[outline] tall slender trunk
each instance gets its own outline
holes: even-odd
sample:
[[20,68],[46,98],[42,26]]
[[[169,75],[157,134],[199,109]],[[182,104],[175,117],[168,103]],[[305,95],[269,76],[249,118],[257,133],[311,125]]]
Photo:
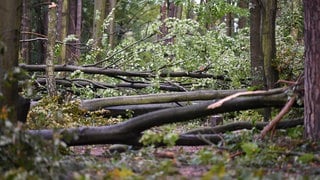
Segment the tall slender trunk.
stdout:
[[[245,27],[246,27],[247,23],[247,17],[241,16],[239,19],[238,24],[238,28],[241,29]],[[241,8],[246,9],[250,8],[249,7],[248,8],[249,4],[248,0],[239,0],[239,5],[237,5]]]
[[[23,40],[30,39],[30,35],[31,34],[27,33],[31,31],[30,8],[30,2],[27,0],[23,0],[22,3],[22,12],[21,31],[22,31],[21,38]],[[26,64],[29,64],[30,62],[30,51],[31,51],[29,42],[23,42],[21,45],[21,56],[23,60]]]
[[264,89],[264,69],[263,56],[261,44],[261,33],[260,29],[261,25],[261,5],[259,4],[259,0],[250,0],[250,2],[252,6],[250,9],[250,50],[251,68],[252,84],[250,84],[256,88],[254,89]]
[[57,6],[55,3],[51,3],[51,5],[49,5],[48,22],[49,22],[48,29],[48,36],[47,52],[46,65],[46,76],[47,88],[49,96],[54,96],[57,94],[56,89],[56,85],[54,69],[54,58],[55,60],[54,52],[54,48],[56,40],[56,32],[57,16],[56,14],[57,10]]
[[103,24],[103,20],[105,19],[106,15],[106,0],[95,0],[94,3],[94,14],[93,31],[93,38],[95,47],[101,47],[101,40],[103,32],[102,26]]
[[[70,34],[76,35],[77,14],[77,1],[75,0],[69,0],[69,11],[68,16],[69,20],[68,25],[68,35],[72,35]],[[76,62],[78,58],[77,54],[76,41],[68,41],[67,49],[66,59],[67,57],[67,64],[76,64]]]
[[278,72],[275,66],[276,51],[275,34],[275,27],[276,9],[277,5],[276,0],[263,0],[262,17],[262,47],[264,59],[264,69],[266,81],[266,85],[267,89],[270,89],[275,87],[275,83],[278,79]]
[[[232,13],[228,13],[225,18],[226,26],[227,30],[226,28],[226,34],[227,36],[231,36],[233,35],[234,27],[234,22],[233,15]],[[227,0],[228,3],[231,4],[231,0]]]
[[109,13],[111,13],[112,11],[111,18],[109,28],[109,45],[111,49],[113,49],[115,45],[115,12],[111,10],[114,9],[115,9],[116,5],[116,0],[109,0]]
[[[160,27],[159,26],[161,34],[157,36],[159,40],[166,36],[168,33],[168,28],[166,27],[165,20],[168,18],[173,17],[177,17],[178,8],[179,7],[175,5],[174,2],[169,2],[171,1],[167,0],[161,5],[160,10],[160,19],[162,23],[162,24]],[[169,38],[164,40],[164,44],[174,43],[174,38]]]
[[[68,28],[68,0],[59,0],[58,2],[60,6],[58,8],[59,15],[58,18],[58,28],[57,28],[59,36],[58,38],[60,41],[64,41],[67,36]],[[66,53],[67,55],[66,48],[66,44],[62,44],[60,54],[58,59],[58,63],[61,64],[66,64],[66,60],[67,58]]]
[[75,33],[78,39],[78,41],[77,41],[75,46],[76,48],[75,53],[77,54],[75,54],[77,58],[79,58],[81,54],[80,49],[81,38],[82,24],[82,0],[77,0],[77,9],[76,22],[76,26]]

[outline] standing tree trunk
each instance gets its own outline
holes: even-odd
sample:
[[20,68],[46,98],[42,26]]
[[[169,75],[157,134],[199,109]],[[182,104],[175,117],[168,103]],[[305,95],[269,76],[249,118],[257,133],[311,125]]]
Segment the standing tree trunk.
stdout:
[[[36,33],[40,35],[40,37],[46,37],[48,26],[48,10],[47,5],[51,2],[48,0],[34,0],[31,7],[33,16],[32,15],[31,21],[32,25],[32,29],[34,29]],[[45,64],[47,47],[47,42],[45,41],[35,41],[31,43],[32,50],[31,55],[31,60],[30,64]]]
[[[67,34],[70,35],[76,35],[77,14],[77,1],[75,0],[69,0],[68,5],[68,23]],[[77,56],[77,49],[75,44],[77,43],[77,42],[73,40],[70,40],[67,42],[66,51],[67,52],[66,57],[67,61],[65,62],[68,64],[76,64]]]
[[14,75],[16,72],[15,68],[18,64],[19,44],[19,37],[21,18],[21,0],[2,0],[0,4],[0,67],[0,111],[10,107],[11,110],[8,118],[15,123],[18,119],[16,110],[18,106],[18,86],[16,77]]
[[[276,14],[277,0],[261,0],[263,6],[262,11],[262,21],[261,28],[263,58],[264,64],[264,69],[265,85],[266,89],[271,89],[275,87],[275,84],[278,79],[278,72],[275,66],[276,51],[275,34],[275,22]],[[264,121],[268,121],[270,119],[271,115],[271,111],[270,107],[265,109],[264,117]]]
[[261,33],[260,29],[261,23],[261,5],[258,0],[250,0],[250,4],[253,6],[250,9],[250,48],[251,68],[252,83],[251,85],[257,89],[264,89],[264,69],[263,56],[261,44]]
[[[178,14],[176,13],[179,13],[178,6],[173,2],[168,1],[170,0],[165,0],[165,2],[163,2],[160,8],[160,20],[162,23],[161,27],[160,25],[160,30],[161,34],[159,35],[158,36],[158,40],[159,40],[165,37],[168,33],[168,29],[165,23],[165,21],[166,19],[172,17],[170,18],[177,17]],[[174,42],[174,38],[173,37],[164,40],[164,44],[169,44]]]
[[[68,0],[59,0],[58,2],[59,6],[58,9],[59,13],[58,20],[58,24],[57,28],[59,32],[58,31],[59,36],[59,40],[63,42],[67,36],[68,28]],[[58,64],[66,64],[66,45],[64,42],[61,46],[61,49],[58,60]]]
[[[227,13],[226,18],[225,16],[226,28],[227,28],[226,33],[227,36],[231,36],[233,35],[234,27],[234,21],[232,13]],[[230,4],[231,4],[231,0],[226,1]]]
[[226,16],[225,20],[226,24],[226,29],[227,27],[226,34],[226,35],[231,37],[233,34],[234,28],[233,24],[234,22],[232,13],[228,13]]
[[51,3],[51,5],[49,5],[48,22],[48,38],[47,49],[46,68],[46,78],[48,94],[51,96],[55,96],[56,94],[56,84],[54,70],[54,61],[55,57],[54,54],[54,50],[56,38],[56,32],[57,16],[56,14],[57,10],[57,6],[55,3]]
[[[246,27],[247,23],[247,17],[241,16],[239,19],[238,24],[238,28],[241,29],[245,27]],[[248,1],[249,0],[239,0],[239,5],[238,5],[239,7],[244,9],[248,9],[249,4]]]
[[76,45],[75,47],[77,48],[75,54],[77,58],[80,57],[81,53],[80,50],[80,46],[81,40],[80,42],[81,37],[82,25],[82,0],[77,0],[77,2],[76,23],[75,33],[78,39],[77,43],[76,41]]
[[[93,29],[93,33],[94,47],[101,47],[101,40],[103,32],[103,27],[102,29],[103,22],[106,16],[106,0],[95,0],[94,3],[94,16]],[[97,61],[99,61],[98,58]]]
[[266,85],[267,89],[275,88],[274,87],[275,83],[278,79],[278,72],[274,64],[275,64],[276,53],[275,32],[275,27],[276,9],[277,5],[276,0],[262,0],[263,4],[262,13],[262,47],[264,63],[264,72],[266,80]]
[[[29,0],[23,0],[22,3],[22,13],[21,28],[22,32],[21,39],[23,40],[30,39],[30,35],[29,33],[31,30],[31,21],[30,2]],[[29,64],[30,62],[30,50],[31,52],[30,46],[30,42],[23,42],[21,45],[21,56],[23,60],[26,64]]]
[[320,141],[320,42],[319,44],[320,36],[320,9],[319,11],[320,4],[320,0],[304,0],[304,21],[305,33],[304,37],[305,47],[305,58],[304,81],[304,87],[305,91],[304,100],[304,123],[305,129],[304,134],[306,138],[315,141]]
[[113,49],[115,45],[115,12],[116,4],[116,0],[109,0],[109,13],[113,13],[111,14],[111,18],[109,28],[109,45],[111,49]]

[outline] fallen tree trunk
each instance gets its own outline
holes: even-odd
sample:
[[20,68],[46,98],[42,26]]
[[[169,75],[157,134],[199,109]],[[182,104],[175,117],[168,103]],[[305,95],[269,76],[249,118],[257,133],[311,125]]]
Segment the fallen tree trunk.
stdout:
[[[245,121],[241,122],[237,122],[224,125],[221,125],[213,127],[203,128],[195,129],[183,134],[184,135],[189,135],[208,134],[213,134],[224,133],[230,131],[235,131],[245,129],[250,129],[255,128],[259,130],[261,130],[270,123],[268,122],[261,122],[255,123],[248,121]],[[298,118],[298,119],[282,121],[277,124],[276,127],[278,129],[284,129],[294,127],[299,125],[303,125],[303,118]]]
[[[121,83],[113,85],[89,80],[81,79],[68,79],[56,78],[56,82],[58,85],[62,85],[65,87],[72,87],[73,84],[77,87],[86,87],[88,86],[93,88],[94,89],[102,89],[113,88],[115,89],[120,88],[124,88],[141,89],[154,86],[150,83],[134,83],[136,82],[130,83]],[[185,90],[178,86],[169,85],[167,84],[161,83],[158,88],[161,90],[170,91],[182,92],[185,91]],[[43,78],[37,78],[37,83],[42,84],[40,85],[45,85],[47,79]]]
[[[59,71],[72,72],[79,70],[85,73],[90,74],[100,74],[112,77],[120,76],[137,77],[150,78],[154,78],[157,76],[153,73],[149,72],[128,71],[124,71],[116,69],[109,69],[97,67],[86,67],[82,66],[66,65],[55,65],[54,67],[55,71]],[[161,77],[181,77],[202,78],[209,78],[223,80],[230,81],[230,79],[222,75],[215,75],[203,73],[189,72],[162,72],[158,75]],[[19,67],[24,69],[28,71],[45,71],[45,65],[35,65],[19,64]]]
[[[190,131],[181,135],[180,136],[176,143],[176,145],[190,146],[201,145],[216,144],[224,140],[224,135],[223,137],[222,133],[230,132],[238,130],[246,129],[249,130],[255,128],[259,130],[261,130],[266,126],[268,125],[268,122],[262,122],[254,123],[245,121],[243,122],[237,122],[224,125],[222,125],[210,128],[204,128]],[[295,127],[304,123],[303,118],[297,118],[299,119],[287,120],[279,122],[275,128],[278,129],[285,129]]]
[[164,109],[179,107],[190,105],[190,103],[187,103],[184,102],[180,103],[169,103],[151,104],[129,105],[117,106],[105,107],[104,109],[109,111],[110,113],[106,114],[109,116],[113,116],[115,117],[120,115],[123,117],[125,117],[129,115],[134,117],[140,115],[151,112],[159,110]]
[[[246,90],[202,90],[198,91],[186,92],[173,93],[151,94],[147,95],[129,96],[114,97],[104,98],[99,98],[87,100],[83,100],[81,103],[81,108],[87,110],[95,110],[111,106],[131,105],[144,104],[160,103],[179,102],[187,101],[208,100],[219,99],[224,98],[233,94],[240,92],[244,92]],[[261,95],[281,94],[284,93],[284,89],[273,89]],[[255,94],[251,96],[256,96]]]
[[124,122],[115,125],[98,127],[85,127],[65,129],[55,130],[50,129],[44,130],[30,130],[26,132],[34,135],[43,137],[46,139],[52,139],[54,133],[60,133],[63,141],[67,143],[66,144],[71,146],[76,145],[103,144],[110,144],[117,143],[133,145],[139,145],[138,141],[141,136],[142,131],[146,130],[153,127],[176,122],[182,122],[205,116],[227,112],[267,107],[276,107],[283,106],[286,102],[287,97],[285,93],[278,94],[237,97],[226,102],[214,109],[207,109],[208,105],[212,104],[214,101],[187,106],[160,110],[132,118]]

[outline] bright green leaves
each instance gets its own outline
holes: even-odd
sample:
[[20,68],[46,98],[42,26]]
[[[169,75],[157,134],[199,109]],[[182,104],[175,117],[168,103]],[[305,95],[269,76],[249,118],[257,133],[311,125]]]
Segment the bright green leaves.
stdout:
[[163,143],[168,146],[174,146],[176,141],[178,140],[179,136],[177,133],[168,132],[168,128],[167,130],[161,131],[146,130],[143,134],[143,135],[139,141],[140,142],[144,145],[156,145],[162,143]]
[[306,164],[312,162],[315,158],[314,154],[308,153],[306,153],[298,157],[298,161],[304,164]]
[[260,149],[256,143],[246,142],[247,143],[243,143],[241,146],[242,150],[245,152],[246,156],[251,157],[252,157],[258,153],[259,153]]

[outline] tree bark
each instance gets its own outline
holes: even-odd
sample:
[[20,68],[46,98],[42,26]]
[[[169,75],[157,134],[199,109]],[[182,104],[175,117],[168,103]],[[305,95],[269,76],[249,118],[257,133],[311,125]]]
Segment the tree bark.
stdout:
[[[168,28],[166,25],[165,20],[168,18],[172,18],[177,17],[179,11],[179,7],[174,3],[176,2],[171,2],[168,0],[164,0],[164,1],[160,7],[160,20],[162,23],[160,27],[159,26],[161,34],[159,35],[158,36],[158,40],[160,40],[165,37],[168,33]],[[174,43],[174,38],[172,37],[164,40],[164,44],[170,44]]]
[[[205,100],[220,99],[226,97],[239,92],[243,92],[245,90],[199,90],[201,91],[185,92],[173,93],[151,94],[147,95],[129,96],[114,97],[106,98],[100,98],[87,100],[83,100],[81,104],[81,108],[88,110],[95,110],[106,107],[110,106],[129,105],[145,104],[158,103],[179,102],[188,101]],[[277,89],[273,91],[280,94],[284,91],[280,89]]]
[[57,5],[54,3],[53,3],[49,6],[48,23],[49,21],[48,32],[48,40],[47,49],[46,68],[46,72],[47,86],[48,94],[51,96],[55,96],[57,92],[56,91],[56,86],[54,68],[54,62],[55,58],[54,51],[56,39],[56,30],[57,18],[56,14],[57,10]]
[[19,73],[16,68],[18,65],[19,45],[21,16],[21,10],[22,5],[21,0],[3,0],[0,4],[0,67],[0,107],[2,110],[9,109],[9,117],[8,117],[11,121],[16,122],[18,118],[16,109],[18,106],[18,85],[16,77],[17,73]]
[[82,11],[83,5],[82,0],[77,0],[77,9],[76,14],[77,12],[76,19],[76,24],[75,33],[78,39],[77,44],[79,44],[75,47],[77,47],[76,52],[76,56],[79,57],[80,57],[81,54],[80,49],[81,38],[82,26]]
[[116,19],[115,15],[116,1],[117,0],[109,0],[109,13],[113,13],[111,14],[111,18],[109,28],[109,45],[112,50],[115,46],[115,17]]
[[[87,86],[95,90],[98,89],[105,89],[110,88],[119,89],[124,88],[141,89],[149,87],[153,87],[155,86],[151,83],[145,82],[147,83],[139,82],[126,82],[115,84],[108,84],[94,81],[86,79],[72,79],[60,78],[56,78],[56,84],[61,85],[65,87],[71,87],[74,85],[77,87],[87,87]],[[186,91],[185,87],[181,87],[176,85],[172,85],[165,83],[161,83],[156,87],[160,90],[169,91],[180,92],[184,92]],[[46,80],[43,78],[37,78],[36,83],[33,84],[36,86],[39,84],[44,85],[46,84]]]
[[[21,31],[24,33],[21,33],[21,39],[23,40],[30,39],[30,34],[26,32],[30,32],[31,30],[31,12],[30,7],[31,9],[30,3],[31,2],[27,0],[23,0],[22,3],[22,16],[21,27]],[[23,60],[24,63],[29,64],[30,62],[30,53],[31,49],[30,46],[30,42],[23,42],[21,45],[21,56]]]
[[[59,11],[58,22],[58,26],[57,24],[58,30],[59,40],[63,42],[67,36],[68,32],[68,11],[69,4],[68,3],[69,0],[59,0],[59,5],[58,9]],[[61,49],[58,60],[58,64],[66,64],[67,54],[66,45],[64,42],[61,46]]]
[[[76,0],[69,0],[68,5],[68,20],[69,18],[68,25],[68,30],[67,34],[70,35],[77,35],[76,29],[78,21],[83,21],[80,19],[78,19],[78,12],[77,14],[78,6],[78,1]],[[68,41],[68,45],[66,47],[67,54],[66,55],[66,63],[68,64],[72,64],[72,65],[76,64],[77,61],[80,55],[78,50],[77,47],[78,41],[72,40],[73,41]]]
[[[215,127],[201,128],[192,130],[185,133],[182,135],[186,135],[195,134],[193,135],[202,134],[214,134],[225,133],[229,131],[235,131],[245,129],[251,129],[255,128],[259,130],[262,130],[270,123],[266,122],[256,122],[256,123],[248,121],[243,121],[245,122],[239,122],[231,123],[224,125],[220,125]],[[303,118],[297,118],[297,119],[281,121],[276,126],[277,129],[282,129],[294,127],[299,125],[303,125]]]
[[315,141],[320,141],[320,45],[319,41],[320,37],[320,9],[319,11],[320,4],[320,0],[304,0],[304,17],[305,33],[304,37],[305,47],[305,58],[304,81],[304,87],[305,91],[304,100],[304,123],[305,127],[304,136],[308,139]]
[[[226,35],[228,36],[232,36],[234,31],[234,23],[233,14],[231,13],[227,13],[226,18],[225,16],[226,27],[227,31],[226,29]],[[231,1],[229,0],[227,0],[227,3],[231,4]]]
[[264,65],[264,72],[266,80],[266,85],[267,89],[271,89],[275,87],[275,84],[278,79],[278,72],[276,68],[275,62],[276,54],[275,31],[275,24],[277,5],[277,0],[262,0],[263,4],[262,13],[262,46]]
[[[240,17],[239,18],[238,25],[238,29],[241,29],[247,26],[247,17],[242,16]],[[248,8],[249,4],[249,0],[239,0],[239,7],[244,9],[248,9],[249,7]]]
[[103,27],[102,29],[103,22],[106,17],[106,0],[94,0],[94,16],[93,29],[93,33],[94,47],[101,47],[101,40],[103,32]]
[[263,56],[261,44],[261,33],[260,29],[261,23],[261,4],[259,4],[259,0],[251,0],[250,2],[252,6],[250,9],[250,50],[251,68],[252,84],[250,84],[256,88],[254,89],[264,89],[264,69]]

